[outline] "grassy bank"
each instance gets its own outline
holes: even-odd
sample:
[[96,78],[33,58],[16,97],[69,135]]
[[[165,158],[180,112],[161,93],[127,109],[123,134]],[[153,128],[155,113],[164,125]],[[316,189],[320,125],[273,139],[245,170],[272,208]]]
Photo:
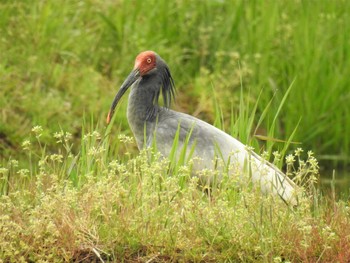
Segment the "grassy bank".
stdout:
[[[5,158],[16,155],[23,139],[33,125],[39,125],[52,132],[61,128],[70,130],[76,139],[80,139],[82,115],[93,116],[94,123],[101,126],[113,95],[123,79],[132,67],[134,57],[142,50],[151,49],[156,51],[169,63],[179,91],[176,109],[188,112],[210,122],[215,121],[215,104],[213,100],[213,90],[226,120],[230,119],[231,113],[238,114],[240,78],[242,78],[248,99],[253,105],[262,89],[258,110],[260,114],[274,95],[272,106],[258,133],[265,135],[282,98],[291,82],[295,79],[295,84],[277,121],[275,138],[286,139],[301,121],[294,140],[302,142],[305,149],[314,149],[318,157],[333,160],[339,164],[348,159],[350,146],[349,136],[350,132],[349,109],[347,103],[349,96],[349,80],[347,72],[349,66],[349,1],[206,1],[199,4],[192,1],[146,1],[26,1],[3,1],[0,5],[1,14],[0,21],[0,72],[1,80],[0,98],[2,116],[0,122],[1,156]],[[128,129],[123,108],[117,117],[121,125],[115,129]],[[43,135],[42,139],[45,143],[50,138]]]
[[[338,201],[332,181],[331,194],[324,197],[318,187],[319,166],[330,168],[348,163],[350,146],[349,89],[349,1],[204,1],[199,4],[193,1],[24,1],[1,1],[0,9],[0,259],[6,262],[75,261],[91,260],[137,262],[141,261],[156,262],[168,261],[216,262],[225,260],[251,262],[348,262],[350,257],[350,242],[349,205],[346,198]],[[265,149],[271,160],[297,182],[303,193],[298,208],[287,207],[281,200],[262,196],[251,186],[236,188],[236,178],[225,176],[223,181],[210,191],[190,176],[190,166],[171,164],[166,161],[156,161],[157,154],[149,163],[146,152],[138,152],[126,120],[125,101],[117,108],[114,125],[106,128],[105,117],[117,89],[132,68],[135,56],[145,49],[155,50],[169,63],[178,91],[174,109],[192,114],[228,132],[262,153]],[[321,160],[320,165],[310,150]]]
[[[248,262],[346,262],[350,256],[349,238],[350,233],[349,208],[346,202],[322,197],[315,186],[318,174],[318,164],[312,153],[304,153],[299,149],[287,157],[287,171],[302,188],[303,192],[298,208],[290,208],[278,198],[265,197],[249,186],[235,187],[237,178],[224,176],[224,180],[208,193],[208,187],[198,185],[198,179],[190,176],[190,166],[184,165],[176,168],[171,176],[168,171],[171,166],[167,160],[149,162],[146,151],[134,157],[127,153],[133,144],[133,139],[122,134],[113,138],[112,148],[109,136],[105,137],[97,130],[86,133],[83,137],[79,153],[72,153],[72,135],[62,131],[50,135],[55,142],[55,152],[48,152],[46,147],[41,144],[40,137],[46,132],[40,127],[33,127],[32,136],[23,143],[22,150],[33,165],[28,167],[13,159],[0,169],[1,178],[0,259],[11,262],[28,261],[37,262],[46,260],[52,262],[79,260],[123,261],[128,262],[167,262],[171,261],[214,262],[226,260]],[[124,148],[125,155],[115,155],[119,148]],[[41,149],[40,155],[32,151],[36,147]]]

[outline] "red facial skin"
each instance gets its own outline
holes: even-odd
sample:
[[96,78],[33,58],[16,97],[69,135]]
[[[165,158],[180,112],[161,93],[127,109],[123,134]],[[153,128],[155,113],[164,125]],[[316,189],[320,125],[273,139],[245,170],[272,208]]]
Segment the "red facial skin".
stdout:
[[136,57],[134,69],[138,69],[140,73],[141,76],[143,76],[156,67],[156,57],[154,52],[152,51],[145,51],[141,53]]
[[[137,56],[135,61],[134,70],[138,70],[141,77],[145,75],[150,71],[156,67],[156,56],[154,52],[152,51],[144,51]],[[106,122],[109,124],[111,120],[112,114],[113,114],[111,110],[110,110],[108,114]]]

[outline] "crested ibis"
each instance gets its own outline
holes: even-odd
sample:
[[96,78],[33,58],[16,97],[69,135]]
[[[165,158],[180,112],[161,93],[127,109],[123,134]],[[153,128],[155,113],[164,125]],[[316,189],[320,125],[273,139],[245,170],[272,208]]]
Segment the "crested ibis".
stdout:
[[[127,114],[128,122],[136,140],[139,149],[151,147],[154,139],[156,140],[157,149],[164,157],[168,157],[172,149],[175,136],[178,136],[178,144],[179,148],[188,142],[187,150],[192,152],[192,157],[196,160],[193,164],[193,175],[199,175],[201,171],[205,171],[224,168],[218,166],[214,159],[219,156],[225,164],[230,162],[236,164],[231,174],[238,176],[239,180],[249,177],[253,184],[258,185],[263,193],[269,193],[280,196],[287,204],[297,205],[296,186],[285,174],[272,164],[262,158],[236,139],[215,127],[201,120],[186,114],[174,111],[169,108],[175,94],[174,82],[167,64],[159,55],[152,51],[145,51],[137,55],[133,69],[120,88],[114,99],[107,117],[107,125],[111,121],[116,105],[129,87],[133,86],[129,95]],[[162,93],[164,103],[163,107],[158,104],[160,93]]]

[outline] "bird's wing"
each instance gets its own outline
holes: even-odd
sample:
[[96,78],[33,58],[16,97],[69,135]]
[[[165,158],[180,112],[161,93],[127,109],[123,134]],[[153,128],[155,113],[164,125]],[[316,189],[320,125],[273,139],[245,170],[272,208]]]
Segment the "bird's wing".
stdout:
[[164,110],[159,114],[158,123],[156,124],[155,133],[157,144],[163,146],[158,150],[166,156],[169,154],[172,148],[175,137],[178,135],[179,147],[182,147],[188,136],[188,145],[192,147],[195,144],[196,157],[212,160],[215,155],[220,155],[227,156],[234,151],[244,151],[245,146],[237,140],[224,132],[211,125],[192,116],[182,113],[176,112],[169,110]]
[[274,165],[265,160],[253,151],[247,150],[246,146],[231,136],[211,125],[192,116],[170,110],[162,110],[159,115],[155,130],[155,136],[159,151],[165,156],[168,156],[173,148],[173,143],[176,136],[178,136],[178,151],[180,152],[186,142],[186,138],[190,135],[188,139],[187,151],[191,153],[192,147],[194,147],[191,158],[197,158],[194,169],[198,171],[205,169],[226,169],[227,167],[218,167],[216,162],[217,158],[222,159],[224,166],[232,163],[232,173],[244,177],[244,174],[249,174],[254,184],[259,182],[262,192],[272,192],[279,195],[287,202],[295,204],[296,200],[294,194],[296,186],[292,180],[290,179]]

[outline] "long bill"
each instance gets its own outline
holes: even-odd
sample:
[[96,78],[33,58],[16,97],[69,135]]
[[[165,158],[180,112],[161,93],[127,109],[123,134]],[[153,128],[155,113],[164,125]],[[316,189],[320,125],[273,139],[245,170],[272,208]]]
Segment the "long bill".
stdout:
[[139,70],[138,69],[134,69],[129,75],[123,83],[121,87],[115,97],[113,101],[106,120],[107,124],[109,124],[113,116],[114,112],[115,109],[119,101],[128,89],[140,76]]

